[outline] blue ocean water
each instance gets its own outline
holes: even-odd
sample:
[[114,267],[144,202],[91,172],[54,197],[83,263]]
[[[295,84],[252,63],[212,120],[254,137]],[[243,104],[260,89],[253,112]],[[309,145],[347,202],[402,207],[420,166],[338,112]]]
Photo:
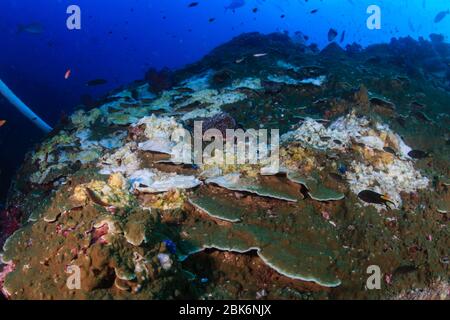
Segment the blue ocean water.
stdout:
[[[215,47],[244,32],[270,33],[276,31],[293,33],[300,31],[309,37],[308,43],[317,43],[321,49],[328,43],[327,34],[330,28],[336,29],[340,37],[345,30],[345,37],[340,45],[356,42],[364,46],[375,43],[387,42],[393,37],[410,36],[414,38],[425,37],[432,33],[441,33],[448,39],[450,32],[450,16],[445,16],[440,22],[434,22],[436,15],[450,9],[450,2],[439,0],[308,0],[246,0],[234,10],[225,8],[237,0],[198,0],[196,6],[189,6],[195,1],[187,0],[107,0],[1,0],[0,5],[0,77],[22,100],[53,126],[63,113],[68,114],[80,103],[80,98],[87,94],[96,98],[117,87],[142,78],[149,68],[178,68],[198,60]],[[25,151],[42,137],[42,133],[35,128],[1,97],[0,99],[0,120],[7,119],[7,125],[0,129],[1,161],[1,180],[6,181],[23,158]],[[66,26],[66,8],[71,5],[78,5],[81,10],[81,30],[68,30]],[[381,7],[381,30],[371,30],[366,27],[367,9],[371,4]],[[109,81],[105,86],[89,87],[85,84],[90,80],[99,78]],[[22,28],[32,24],[40,26],[39,32],[28,32]],[[71,73],[69,79],[63,78],[68,69]]]

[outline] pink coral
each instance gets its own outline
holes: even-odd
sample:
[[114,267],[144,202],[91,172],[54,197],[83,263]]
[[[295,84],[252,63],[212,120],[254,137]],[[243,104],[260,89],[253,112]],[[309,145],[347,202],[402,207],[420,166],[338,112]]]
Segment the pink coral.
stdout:
[[12,235],[15,231],[19,229],[21,224],[22,213],[20,209],[16,207],[12,206],[0,212],[0,247],[2,247],[7,238]]
[[[0,272],[0,291],[7,299],[10,297],[10,293],[4,288],[4,283],[7,275],[13,271],[15,270],[15,266],[11,261],[11,263],[4,265]],[[1,265],[0,267],[1,269]]]

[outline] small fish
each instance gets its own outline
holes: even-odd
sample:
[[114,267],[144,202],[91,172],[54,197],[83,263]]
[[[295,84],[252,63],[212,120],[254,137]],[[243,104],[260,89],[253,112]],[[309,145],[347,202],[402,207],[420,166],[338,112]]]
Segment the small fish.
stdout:
[[239,64],[243,62],[243,60],[244,62],[246,58],[245,57],[243,58],[238,59],[234,62],[237,64]]
[[252,55],[257,58],[266,56],[269,54],[265,53],[259,53]]
[[0,127],[4,126],[6,124],[6,120],[0,120]]
[[176,252],[176,245],[172,240],[168,239],[164,240],[163,242],[170,253],[175,254]]
[[448,11],[442,11],[437,14],[434,20],[434,23],[438,23],[444,19],[449,13],[450,15],[450,10],[446,10]]
[[256,7],[252,9],[253,14],[254,13],[257,13],[258,11],[258,7],[257,9]]
[[395,269],[395,270],[393,273],[394,277],[397,276],[411,273],[417,271],[417,267],[413,265],[404,265]]
[[408,153],[408,157],[409,156],[414,159],[423,159],[429,157],[429,153],[419,150],[412,150]]
[[330,28],[328,32],[328,41],[330,42],[334,40],[337,36],[338,34],[336,30],[332,28]]
[[244,6],[245,6],[245,0],[232,0],[230,4],[224,8],[226,9],[224,10],[230,10],[235,11],[235,10]]
[[343,43],[345,39],[346,31],[344,30],[341,35],[340,42],[341,43]]
[[32,34],[40,34],[44,32],[44,27],[39,22],[36,22],[25,25],[18,25],[18,32],[20,33],[24,32]]
[[344,174],[348,171],[348,169],[346,165],[342,164],[340,164],[338,168],[339,173]]
[[310,11],[310,14],[314,14],[318,12],[318,9],[314,9]]
[[65,73],[64,78],[65,80],[69,79],[69,78],[71,75],[71,69],[68,69]]
[[196,7],[200,4],[197,2],[193,2],[189,4],[188,7],[191,8]]
[[98,86],[103,85],[107,83],[107,81],[103,79],[96,79],[94,80],[88,81],[86,85],[89,86]]
[[213,18],[211,18],[207,21],[209,21],[209,23],[211,23],[215,21],[217,19]]
[[387,204],[390,203],[394,205],[396,204],[386,195],[383,195],[373,191],[369,190],[362,190],[358,195],[359,198],[365,202],[375,204],[383,204],[388,208],[389,208]]

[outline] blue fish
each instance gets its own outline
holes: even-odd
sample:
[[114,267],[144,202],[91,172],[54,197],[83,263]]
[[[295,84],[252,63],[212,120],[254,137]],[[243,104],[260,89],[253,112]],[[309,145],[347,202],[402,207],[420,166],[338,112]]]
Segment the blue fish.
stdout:
[[164,240],[163,242],[171,254],[175,254],[177,249],[176,250],[176,245],[172,240],[168,239]]
[[339,173],[344,174],[347,172],[347,168],[344,164],[340,164],[342,165],[339,165],[338,169]]

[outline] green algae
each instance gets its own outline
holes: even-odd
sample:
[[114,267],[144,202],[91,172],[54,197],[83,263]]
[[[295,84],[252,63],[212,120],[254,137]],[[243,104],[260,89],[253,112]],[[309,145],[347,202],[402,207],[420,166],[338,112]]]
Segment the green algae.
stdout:
[[[261,220],[264,213],[261,209],[253,211],[242,209],[241,214],[241,222],[223,226],[207,221],[199,221],[185,230],[189,236],[184,240],[183,248],[188,243],[189,250],[180,256],[184,260],[188,256],[206,249],[215,249],[239,253],[244,253],[252,251],[256,251],[261,259],[269,266],[281,274],[291,278],[306,281],[312,281],[324,286],[334,287],[339,285],[340,281],[333,271],[336,267],[336,256],[339,252],[336,245],[337,235],[331,226],[315,215],[312,207],[306,206],[302,210],[295,213],[295,209],[286,208],[275,210],[275,214],[281,215],[287,220],[279,219],[277,225],[272,225]],[[242,208],[239,204],[216,196],[208,198],[207,208],[209,214],[223,219],[224,212],[228,212],[227,208]],[[301,216],[301,221],[297,220],[295,224],[288,224],[290,214],[295,214]]]
[[231,204],[227,201],[213,196],[201,196],[197,197],[191,198],[190,197],[189,202],[197,208],[204,211],[209,215],[214,218],[216,218],[231,222],[238,222],[241,220],[241,216],[245,213],[245,209],[240,206],[236,206],[236,204]]
[[235,191],[239,191],[253,193],[260,196],[264,197],[268,197],[294,202],[298,201],[301,196],[293,190],[289,185],[283,184],[268,183],[261,178],[260,180],[243,177],[240,176],[240,174],[230,174],[225,176],[216,178],[211,178],[205,181],[211,184],[216,184],[224,188]]
[[344,199],[345,195],[341,193],[326,187],[316,178],[314,176],[306,177],[294,172],[289,172],[286,177],[293,182],[303,185],[307,188],[308,192],[312,199],[319,201],[335,201]]

